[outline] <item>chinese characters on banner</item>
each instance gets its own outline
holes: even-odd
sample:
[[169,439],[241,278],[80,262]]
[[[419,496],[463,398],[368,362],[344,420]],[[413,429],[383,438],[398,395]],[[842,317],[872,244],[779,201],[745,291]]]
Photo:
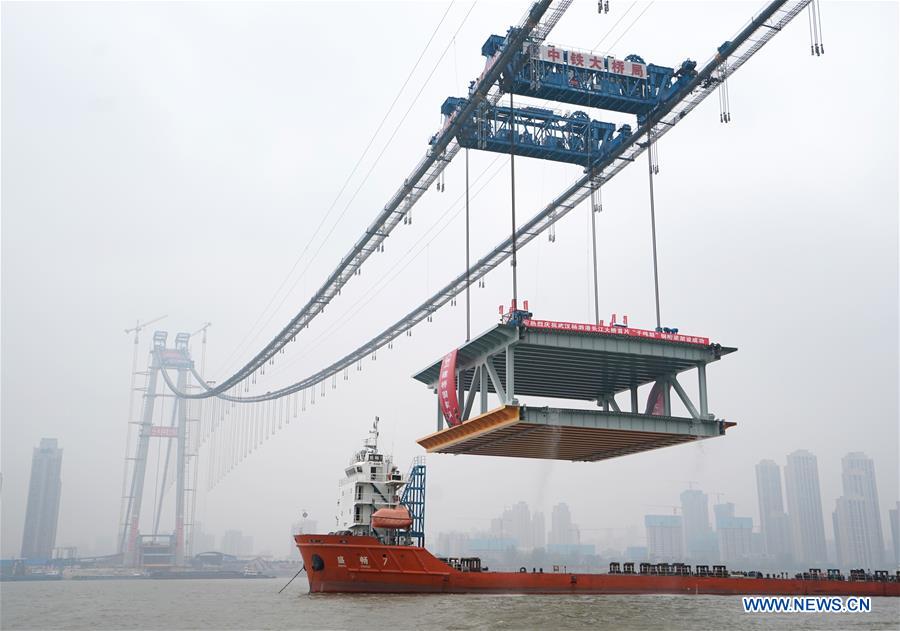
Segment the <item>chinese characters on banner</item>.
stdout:
[[646,65],[641,63],[621,60],[610,57],[604,57],[581,51],[571,51],[549,46],[541,46],[539,53],[540,60],[552,63],[607,72],[614,74],[642,79],[646,79],[647,75]]
[[709,346],[709,339],[705,337],[694,336],[637,329],[621,326],[609,326],[579,323],[560,322],[543,320],[532,320],[523,321],[526,327],[566,331],[620,335],[664,341],[676,342]]
[[440,408],[444,418],[449,426],[455,426],[461,424],[461,418],[460,407],[457,394],[456,372],[457,352],[455,349],[442,358],[438,386],[438,393]]
[[177,438],[178,434],[178,430],[177,427],[153,426],[150,429],[150,437],[158,437]]

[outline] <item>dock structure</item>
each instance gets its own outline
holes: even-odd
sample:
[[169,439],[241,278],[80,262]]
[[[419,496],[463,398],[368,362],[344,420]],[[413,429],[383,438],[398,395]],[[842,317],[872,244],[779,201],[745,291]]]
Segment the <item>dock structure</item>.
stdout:
[[[594,325],[533,320],[529,317],[498,324],[413,376],[438,394],[437,431],[416,441],[429,452],[582,461],[597,461],[722,435],[735,423],[716,418],[708,409],[706,366],[737,349],[710,343],[706,338],[616,326]],[[595,402],[596,409],[522,405],[517,396]],[[678,379],[689,371],[696,371],[698,383],[696,405]],[[654,383],[649,400],[642,410],[638,398],[638,387]],[[673,415],[673,393],[681,402],[688,416]],[[625,394],[631,405],[620,405],[616,397]],[[489,397],[500,405],[489,407]]]

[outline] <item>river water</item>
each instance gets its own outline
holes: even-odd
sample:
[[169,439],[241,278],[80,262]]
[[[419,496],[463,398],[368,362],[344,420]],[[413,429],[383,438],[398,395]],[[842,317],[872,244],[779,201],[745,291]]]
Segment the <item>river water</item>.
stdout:
[[871,614],[743,614],[739,597],[646,595],[640,596],[381,595],[309,595],[304,577],[299,577],[281,594],[276,593],[288,579],[50,581],[0,584],[0,629],[352,629],[356,630],[403,629],[565,629],[606,628],[663,631],[682,629],[900,629],[900,599],[874,598]]

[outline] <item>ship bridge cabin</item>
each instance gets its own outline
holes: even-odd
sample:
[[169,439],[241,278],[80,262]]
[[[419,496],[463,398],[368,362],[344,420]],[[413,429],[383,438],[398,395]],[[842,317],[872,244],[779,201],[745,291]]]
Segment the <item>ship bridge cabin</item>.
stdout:
[[372,515],[381,508],[396,508],[400,501],[399,493],[407,482],[398,467],[394,465],[390,456],[380,453],[377,446],[378,432],[377,419],[361,450],[355,453],[345,469],[345,476],[339,482],[340,494],[338,502],[337,526],[339,531],[350,532],[357,535],[376,534],[372,528]]
[[[438,397],[437,431],[417,441],[429,452],[585,461],[596,461],[719,436],[736,423],[718,419],[708,411],[706,366],[737,350],[712,343],[706,338],[681,334],[672,328],[654,331],[633,328],[614,322],[596,325],[536,320],[528,311],[512,310],[503,316],[502,322],[415,374],[414,378],[431,388]],[[685,373],[696,372],[696,387],[693,399],[686,389]],[[546,399],[571,403],[567,407],[548,406]],[[639,389],[644,387],[647,404],[639,405]]]

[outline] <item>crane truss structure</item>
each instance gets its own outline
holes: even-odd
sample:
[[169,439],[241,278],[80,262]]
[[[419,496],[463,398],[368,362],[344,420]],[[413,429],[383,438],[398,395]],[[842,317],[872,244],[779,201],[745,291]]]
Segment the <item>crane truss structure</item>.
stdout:
[[[667,101],[652,110],[635,132],[518,229],[515,234],[517,248],[522,248],[589,197],[594,190],[607,183],[672,129],[791,22],[812,0],[800,0],[796,2],[775,1],[769,4],[731,39],[722,44],[702,68]],[[317,384],[364,359],[425,320],[464,291],[466,287],[482,278],[511,257],[513,237],[508,237],[470,267],[393,324],[352,352],[296,383],[262,394],[242,397],[223,394],[223,387],[210,388],[195,370],[193,374],[205,392],[186,396],[193,398],[216,396],[228,400],[244,402],[266,401],[294,394]],[[464,109],[445,127],[432,151],[448,146],[451,141],[448,132],[455,134],[472,112]],[[522,49],[520,40],[508,38],[508,47],[493,58],[502,62],[505,52]],[[482,76],[478,90],[486,89],[483,79],[490,76],[497,77],[495,62]],[[164,370],[163,375],[171,389],[178,389]],[[324,287],[332,287],[333,274]],[[469,105],[477,104],[470,96]],[[306,307],[298,317],[305,316]],[[536,4],[532,11],[540,10]]]
[[[464,147],[575,164],[587,167],[591,164],[599,161],[631,135],[630,125],[624,125],[617,131],[615,125],[591,119],[585,112],[577,111],[567,115],[558,114],[549,109],[533,107],[515,108],[483,105],[463,123],[457,136],[457,142]],[[464,109],[467,99],[449,97],[440,110],[446,117],[451,118]]]

